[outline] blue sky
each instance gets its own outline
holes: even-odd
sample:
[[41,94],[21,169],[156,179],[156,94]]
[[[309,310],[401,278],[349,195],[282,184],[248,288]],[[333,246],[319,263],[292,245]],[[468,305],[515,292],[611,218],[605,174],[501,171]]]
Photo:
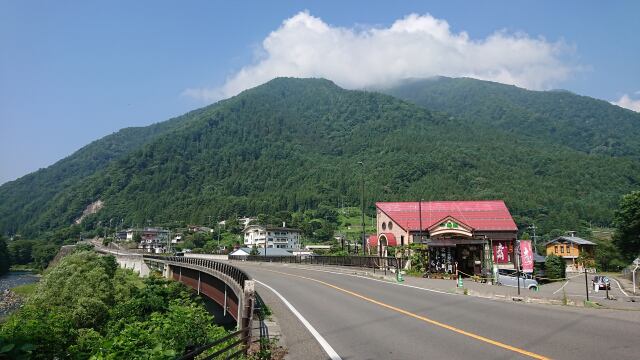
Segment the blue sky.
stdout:
[[325,76],[348,88],[357,88],[404,77],[438,74],[472,76],[511,83],[534,89],[560,88],[609,101],[623,101],[626,106],[640,106],[640,60],[639,26],[640,2],[532,1],[433,1],[319,1],[315,2],[117,1],[104,2],[70,1],[0,1],[0,184],[52,164],[90,142],[125,127],[149,125],[234,94],[276,75]]

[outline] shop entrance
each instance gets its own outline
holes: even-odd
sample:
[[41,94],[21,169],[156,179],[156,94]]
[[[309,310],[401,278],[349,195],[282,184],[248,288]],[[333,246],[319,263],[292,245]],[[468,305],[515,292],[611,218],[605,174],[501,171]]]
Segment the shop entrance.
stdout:
[[471,275],[477,275],[481,274],[482,268],[482,245],[477,245],[457,244],[456,247],[456,259],[458,266],[458,270],[466,274]]
[[429,247],[429,272],[434,273],[444,273],[455,274],[456,270],[463,272],[463,276],[468,275],[477,275],[481,274],[482,268],[482,245],[475,244],[471,245],[467,244],[459,244],[450,246],[433,246]]

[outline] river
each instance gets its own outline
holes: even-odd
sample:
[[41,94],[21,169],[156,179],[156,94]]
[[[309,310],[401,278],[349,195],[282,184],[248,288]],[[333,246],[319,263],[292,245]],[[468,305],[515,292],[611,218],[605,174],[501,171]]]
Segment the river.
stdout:
[[39,281],[40,277],[30,272],[24,271],[12,271],[0,277],[0,319],[3,318],[14,310],[19,306],[19,300],[16,295],[8,291],[6,291],[17,286],[34,283]]

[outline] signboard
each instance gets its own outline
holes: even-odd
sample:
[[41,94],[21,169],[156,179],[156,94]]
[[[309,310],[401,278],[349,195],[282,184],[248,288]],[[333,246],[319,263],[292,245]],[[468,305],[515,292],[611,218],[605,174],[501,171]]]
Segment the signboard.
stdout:
[[509,249],[506,241],[494,241],[493,244],[493,251],[494,263],[500,264],[509,262]]
[[528,273],[532,273],[534,266],[534,255],[532,249],[530,240],[520,240],[520,258],[523,272]]

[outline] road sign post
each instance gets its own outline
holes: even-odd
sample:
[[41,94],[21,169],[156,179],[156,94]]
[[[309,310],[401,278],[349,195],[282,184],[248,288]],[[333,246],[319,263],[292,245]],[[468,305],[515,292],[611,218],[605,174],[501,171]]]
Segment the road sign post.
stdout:
[[584,267],[585,283],[586,297],[586,301],[589,301],[589,296],[588,279],[586,266]]

